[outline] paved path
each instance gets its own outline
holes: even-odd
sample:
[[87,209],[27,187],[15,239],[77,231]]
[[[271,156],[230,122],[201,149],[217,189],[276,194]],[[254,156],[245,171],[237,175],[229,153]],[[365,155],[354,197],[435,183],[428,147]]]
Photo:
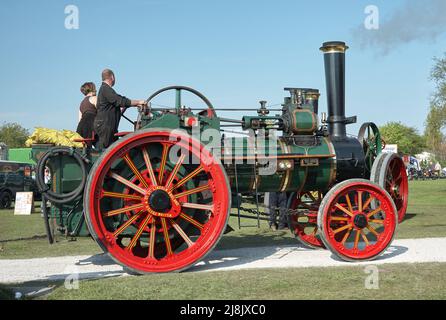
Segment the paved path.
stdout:
[[[393,263],[434,262],[446,262],[446,238],[427,238],[425,239],[413,239],[395,240],[392,245],[383,255],[376,260],[368,262],[352,263],[340,261],[327,250],[311,250],[296,246],[263,247],[213,251],[202,261],[186,272],[218,271],[227,270],[263,268],[308,267],[325,267]],[[30,281],[44,281],[65,280],[69,274],[78,274],[79,279],[96,278],[127,275],[121,266],[114,263],[108,256],[102,254],[93,256],[72,256],[45,258],[8,260],[0,260],[0,283],[20,283]]]

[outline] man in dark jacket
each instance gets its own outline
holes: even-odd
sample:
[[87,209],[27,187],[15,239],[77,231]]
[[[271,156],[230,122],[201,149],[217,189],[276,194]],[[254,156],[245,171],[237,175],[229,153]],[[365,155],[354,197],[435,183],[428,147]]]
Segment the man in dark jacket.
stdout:
[[102,73],[102,83],[97,96],[97,114],[94,123],[94,129],[99,138],[96,147],[99,149],[104,149],[118,139],[114,136],[118,131],[118,129],[122,111],[131,106],[145,105],[148,103],[144,100],[131,100],[116,93],[113,87],[115,83],[115,76],[112,70],[106,68]]

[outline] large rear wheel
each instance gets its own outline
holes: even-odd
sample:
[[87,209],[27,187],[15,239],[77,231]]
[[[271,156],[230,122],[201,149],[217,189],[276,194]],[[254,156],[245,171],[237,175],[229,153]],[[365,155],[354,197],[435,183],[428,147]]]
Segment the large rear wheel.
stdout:
[[91,233],[102,249],[116,261],[127,268],[137,273],[167,272],[184,270],[196,263],[212,250],[224,232],[229,215],[230,204],[229,185],[226,174],[221,164],[199,141],[192,138],[183,131],[174,131],[163,129],[149,129],[135,132],[116,142],[107,149],[95,163],[88,177],[84,200],[87,222]]
[[406,213],[408,204],[408,179],[405,165],[402,159],[397,154],[381,153],[376,159],[373,165],[371,173],[370,180],[378,184],[388,192],[392,198],[398,211],[398,223],[402,222]]
[[303,244],[311,248],[323,248],[324,245],[318,234],[317,220],[318,210],[323,197],[322,193],[318,191],[316,192],[311,192],[307,192],[293,193],[290,198],[288,208],[294,210],[290,216],[290,229],[294,236]]

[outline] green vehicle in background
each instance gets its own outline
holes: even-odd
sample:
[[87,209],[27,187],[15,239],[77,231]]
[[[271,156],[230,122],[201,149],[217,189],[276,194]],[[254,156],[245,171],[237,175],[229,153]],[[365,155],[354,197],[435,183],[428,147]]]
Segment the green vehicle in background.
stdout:
[[28,163],[0,160],[0,209],[7,209],[11,207],[11,205],[15,198],[17,192],[30,191],[34,192],[34,198],[40,198],[40,194],[37,190],[35,179],[35,166]]

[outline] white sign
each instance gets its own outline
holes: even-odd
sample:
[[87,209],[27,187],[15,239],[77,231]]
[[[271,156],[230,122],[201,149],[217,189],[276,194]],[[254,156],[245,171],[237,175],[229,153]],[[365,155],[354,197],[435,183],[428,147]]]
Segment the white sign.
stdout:
[[33,199],[33,192],[17,192],[15,202],[14,215],[29,215],[32,213],[33,209]]
[[385,148],[382,151],[382,152],[387,153],[398,153],[398,145],[396,144],[386,144]]

